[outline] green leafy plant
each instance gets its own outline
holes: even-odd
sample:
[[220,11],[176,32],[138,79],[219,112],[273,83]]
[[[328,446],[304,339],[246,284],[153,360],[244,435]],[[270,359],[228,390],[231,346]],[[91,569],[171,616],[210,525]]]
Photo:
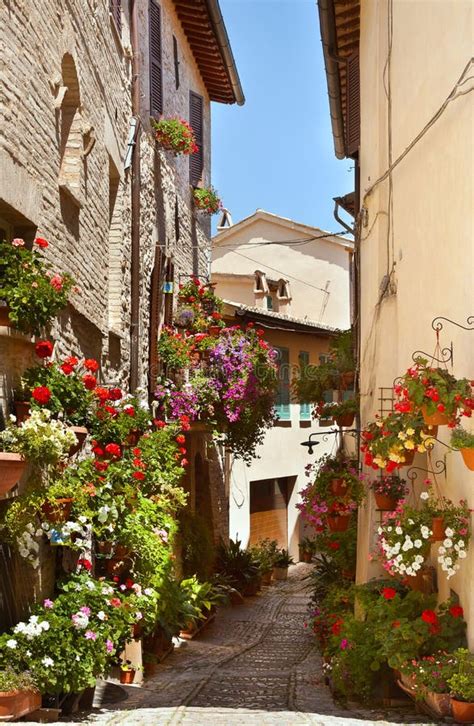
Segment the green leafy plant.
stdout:
[[355,368],[354,347],[353,334],[352,330],[339,331],[330,342],[328,360],[317,366],[309,365],[301,366],[292,383],[293,390],[299,401],[318,404],[323,400],[325,391],[336,389],[341,390],[347,388],[346,379],[354,374]]
[[27,249],[24,240],[16,238],[10,243],[4,242],[0,243],[0,298],[9,306],[9,318],[14,327],[24,332],[37,334],[65,307],[74,284],[72,277],[66,273],[53,275],[38,249],[48,247],[48,242],[42,238],[35,238],[33,250]]
[[56,465],[67,456],[70,449],[76,442],[76,437],[63,422],[51,419],[51,413],[46,410],[36,410],[31,413],[30,418],[23,422],[20,426],[16,426],[12,420],[8,421],[6,429],[0,433],[0,446],[5,451],[17,453],[37,467],[46,467],[50,465]]
[[453,675],[455,670],[457,661],[455,653],[449,653],[439,652],[432,655],[423,656],[419,658],[411,659],[401,664],[399,668],[400,672],[410,678],[410,687],[414,691],[416,699],[422,699],[427,691],[432,693],[441,694],[449,693],[448,679]]
[[364,463],[375,469],[385,469],[388,475],[396,469],[406,464],[408,455],[416,451],[424,453],[435,444],[433,438],[425,429],[425,424],[421,413],[395,411],[382,418],[368,424],[362,433],[362,441],[361,450],[364,454]]
[[274,567],[279,568],[288,568],[289,566],[294,564],[294,561],[290,555],[287,549],[281,548],[283,549],[278,550],[274,558],[273,563]]
[[259,574],[259,564],[251,551],[242,549],[240,540],[233,540],[231,538],[227,544],[222,542],[217,549],[216,570],[228,578],[229,584],[236,589],[243,590],[248,583],[256,579]]
[[183,369],[189,367],[192,352],[194,347],[192,338],[180,334],[175,332],[170,328],[164,328],[161,333],[158,343],[158,351],[161,361],[172,370],[177,369]]
[[157,121],[151,118],[151,124],[154,131],[154,135],[159,144],[165,148],[172,151],[177,155],[181,154],[185,155],[189,155],[199,151],[197,146],[193,130],[187,121],[179,118],[168,118]]
[[451,438],[451,446],[457,449],[469,449],[474,448],[474,434],[467,431],[461,427],[457,427],[452,431]]
[[470,653],[467,649],[463,648],[457,650],[454,654],[456,658],[456,665],[453,673],[447,680],[453,698],[465,702],[474,703],[474,654]]
[[275,559],[278,553],[278,542],[267,538],[262,540],[255,545],[247,549],[252,555],[254,559],[258,564],[261,575],[272,571]]
[[185,507],[179,514],[179,528],[181,545],[183,574],[188,578],[196,575],[198,579],[205,580],[209,578],[213,570],[216,555],[216,551],[211,530],[205,518]]
[[383,475],[374,479],[369,482],[369,488],[376,494],[378,494],[397,500],[403,499],[408,492],[405,480],[396,475]]
[[35,681],[31,673],[27,672],[17,672],[12,668],[7,666],[5,669],[0,671],[0,692],[5,693],[17,691],[36,691],[36,686]]
[[194,189],[193,192],[194,204],[198,210],[211,215],[218,213],[222,206],[222,202],[218,195],[218,192],[211,186],[209,187],[199,187]]

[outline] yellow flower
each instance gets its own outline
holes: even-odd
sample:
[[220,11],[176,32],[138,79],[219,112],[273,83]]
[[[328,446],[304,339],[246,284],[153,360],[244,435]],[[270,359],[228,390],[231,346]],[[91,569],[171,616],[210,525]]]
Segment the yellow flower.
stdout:
[[418,451],[419,453],[423,453],[426,452],[426,448],[424,444],[419,444],[418,447]]
[[394,462],[399,463],[402,461],[402,457],[393,451],[389,453],[389,459]]
[[411,450],[415,449],[415,444],[413,440],[412,439],[408,439],[404,444],[405,449]]
[[411,427],[407,429],[406,432],[407,435],[412,436],[415,432],[415,430]]
[[399,432],[398,434],[398,438],[403,441],[404,440],[408,437],[407,436],[404,432]]
[[374,459],[374,463],[380,468],[385,468],[386,464],[386,462],[383,458],[379,457],[375,457]]

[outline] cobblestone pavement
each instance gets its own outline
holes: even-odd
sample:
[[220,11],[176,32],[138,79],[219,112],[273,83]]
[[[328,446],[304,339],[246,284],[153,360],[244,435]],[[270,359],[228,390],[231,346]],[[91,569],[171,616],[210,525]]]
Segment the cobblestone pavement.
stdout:
[[160,665],[157,674],[139,687],[126,687],[128,699],[118,703],[104,705],[79,721],[70,721],[71,725],[85,723],[110,726],[175,725],[197,726],[272,725],[313,724],[350,726],[363,723],[379,725],[401,723],[426,724],[422,717],[409,708],[382,710],[365,710],[359,707],[345,708],[335,702],[322,679],[322,664],[312,634],[304,629],[303,624],[309,596],[304,578],[312,566],[300,564],[290,569],[289,581],[275,584],[256,597],[248,598],[243,605],[221,610],[212,624],[195,639],[176,650]]

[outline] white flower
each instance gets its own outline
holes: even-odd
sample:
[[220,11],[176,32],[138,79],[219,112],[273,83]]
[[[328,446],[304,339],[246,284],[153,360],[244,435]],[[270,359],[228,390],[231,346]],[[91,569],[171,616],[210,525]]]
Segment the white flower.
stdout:
[[42,630],[46,631],[50,629],[50,623],[47,621],[42,621],[39,625],[42,629]]
[[422,542],[420,539],[416,539],[414,542],[414,546],[417,548],[421,548],[423,543]]
[[458,555],[460,559],[463,559],[467,557],[467,554],[465,550],[460,550]]
[[97,618],[102,621],[104,621],[106,617],[104,611],[103,612],[102,610],[97,613]]
[[443,543],[443,545],[447,548],[451,548],[453,545],[452,539],[446,538]]
[[16,649],[17,645],[17,641],[14,639],[9,639],[6,643],[7,648]]
[[429,493],[424,491],[420,493],[420,499],[425,500],[429,499]]
[[465,543],[464,540],[460,539],[457,544],[458,544],[459,548],[463,548],[465,547]]
[[50,667],[54,665],[54,660],[51,658],[47,656],[43,658],[41,662],[46,667]]
[[445,547],[441,546],[440,546],[438,550],[438,554],[440,555],[444,555],[446,552],[446,551]]
[[449,538],[453,537],[454,533],[454,531],[450,528],[449,527],[445,529],[445,534],[447,538]]
[[401,535],[403,534],[403,531],[401,527],[399,526],[397,526],[395,530],[396,534]]

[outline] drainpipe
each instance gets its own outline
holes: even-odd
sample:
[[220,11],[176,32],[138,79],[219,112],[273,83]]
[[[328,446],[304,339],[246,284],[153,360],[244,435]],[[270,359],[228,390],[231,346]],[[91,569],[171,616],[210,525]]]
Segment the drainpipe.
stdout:
[[348,231],[349,233],[354,234],[354,228],[349,225],[340,217],[339,212],[339,208],[340,206],[338,201],[334,198],[335,205],[333,213],[333,215],[336,221]]
[[[138,125],[133,153],[131,169],[131,307],[130,330],[130,371],[129,384],[132,393],[138,386],[139,351],[140,279],[140,214],[141,210],[140,203],[140,125]],[[140,64],[138,30],[138,0],[130,0],[130,14],[132,57],[132,113],[139,121],[140,107]]]
[[334,50],[337,46],[336,39],[334,8],[334,0],[318,0],[318,5],[323,52],[327,79],[330,113],[336,158],[341,159],[346,158],[344,128],[340,91],[338,65],[343,60],[335,54]]

